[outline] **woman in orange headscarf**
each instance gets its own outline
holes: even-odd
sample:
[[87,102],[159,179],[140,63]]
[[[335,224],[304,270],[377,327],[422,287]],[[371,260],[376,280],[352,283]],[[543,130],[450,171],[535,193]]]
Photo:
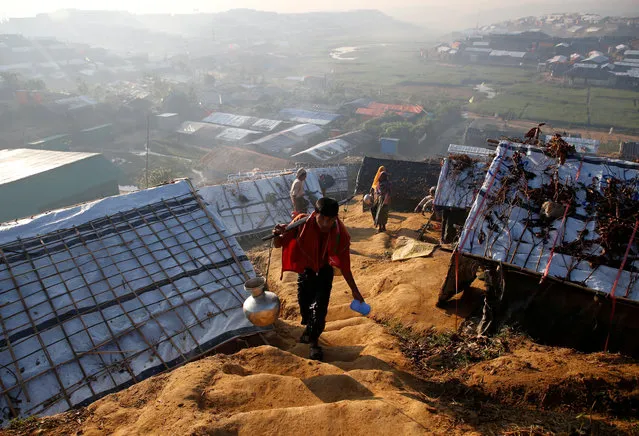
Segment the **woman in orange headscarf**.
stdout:
[[381,174],[381,173],[386,171],[384,166],[380,166],[378,169],[371,187],[370,194],[374,196],[374,192],[378,189],[379,185],[379,178]]

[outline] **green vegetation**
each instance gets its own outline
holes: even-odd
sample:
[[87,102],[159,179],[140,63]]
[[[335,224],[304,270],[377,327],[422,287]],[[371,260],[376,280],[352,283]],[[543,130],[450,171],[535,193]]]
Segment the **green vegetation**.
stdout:
[[537,84],[527,84],[523,83],[504,88],[494,99],[481,99],[468,106],[471,111],[490,116],[495,114],[510,119],[523,119],[572,126],[582,125],[603,128],[613,127],[630,130],[636,130],[639,126],[639,108],[635,106],[635,100],[639,100],[639,92],[604,88],[578,89],[543,83]]
[[604,88],[591,88],[591,100],[590,104],[591,118],[591,124],[598,126],[607,127],[611,126],[632,129],[639,129],[639,92]]
[[[595,87],[588,89],[567,87],[560,84],[543,81],[535,69],[531,68],[449,64],[432,58],[423,60],[419,55],[419,49],[429,44],[414,42],[398,42],[385,45],[372,43],[368,41],[341,41],[335,40],[316,47],[306,56],[303,74],[316,74],[329,72],[333,83],[331,90],[326,94],[331,102],[350,97],[366,96],[390,103],[410,103],[421,104],[428,110],[443,102],[487,116],[497,115],[509,119],[520,119],[547,123],[567,128],[579,126],[591,126],[595,128],[614,128],[636,133],[639,126],[639,107],[635,106],[635,100],[639,101],[639,92]],[[342,46],[354,46],[364,43],[362,48],[345,56],[357,58],[349,61],[332,59],[329,55],[331,49]],[[497,97],[489,99],[473,90],[474,86],[483,82],[495,89]],[[300,75],[299,68],[290,72]],[[467,103],[472,96],[474,103]]]

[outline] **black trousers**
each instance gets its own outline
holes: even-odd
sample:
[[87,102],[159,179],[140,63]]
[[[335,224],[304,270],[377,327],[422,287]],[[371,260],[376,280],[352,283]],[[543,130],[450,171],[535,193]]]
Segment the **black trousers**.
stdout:
[[332,266],[328,265],[321,268],[317,275],[313,270],[308,269],[298,276],[298,302],[302,319],[301,323],[307,326],[306,328],[310,341],[317,341],[324,329],[332,287],[333,277],[333,271]]

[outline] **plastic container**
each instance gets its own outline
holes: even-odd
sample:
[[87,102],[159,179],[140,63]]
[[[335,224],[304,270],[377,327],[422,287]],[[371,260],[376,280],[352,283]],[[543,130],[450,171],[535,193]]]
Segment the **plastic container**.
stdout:
[[369,314],[371,310],[371,306],[365,302],[361,302],[357,300],[353,300],[351,304],[350,305],[350,309],[361,314],[365,316]]

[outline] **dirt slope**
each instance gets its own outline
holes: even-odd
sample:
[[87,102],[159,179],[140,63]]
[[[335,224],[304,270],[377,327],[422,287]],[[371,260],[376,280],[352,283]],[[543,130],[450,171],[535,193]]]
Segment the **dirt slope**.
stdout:
[[[308,346],[296,342],[302,331],[297,314],[295,276],[287,275],[279,282],[279,252],[274,250],[269,276],[269,286],[283,298],[283,319],[277,323],[275,331],[265,335],[268,345],[243,350],[235,354],[212,356],[142,382],[130,388],[97,401],[86,409],[16,426],[9,434],[72,434],[95,435],[175,434],[345,435],[498,434],[620,434],[639,430],[635,420],[638,405],[639,365],[623,357],[601,354],[586,355],[570,350],[540,346],[524,338],[511,343],[500,357],[453,370],[424,372],[403,354],[399,340],[371,317],[360,317],[348,308],[351,298],[344,280],[335,278],[327,328],[320,341],[325,345],[325,362],[307,361]],[[371,227],[371,217],[357,205],[345,212],[345,221],[353,237],[353,269],[357,281],[376,318],[393,318],[419,332],[454,329],[471,308],[472,299],[461,299],[456,316],[454,308],[447,311],[434,307],[438,291],[449,264],[450,254],[439,251],[433,256],[396,263],[389,260],[397,235],[413,235],[425,219],[419,215],[392,213],[389,224],[390,234],[376,234]],[[263,268],[269,252],[260,247],[251,252],[257,266]],[[591,407],[593,400],[601,403]]]

